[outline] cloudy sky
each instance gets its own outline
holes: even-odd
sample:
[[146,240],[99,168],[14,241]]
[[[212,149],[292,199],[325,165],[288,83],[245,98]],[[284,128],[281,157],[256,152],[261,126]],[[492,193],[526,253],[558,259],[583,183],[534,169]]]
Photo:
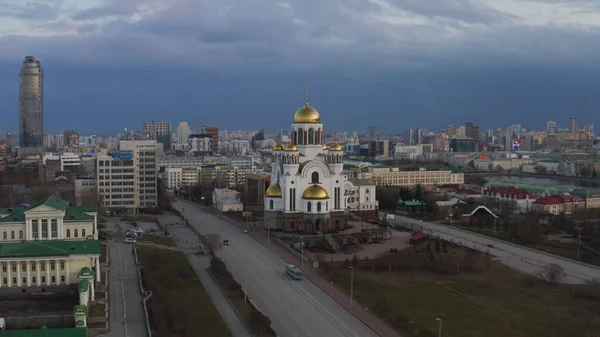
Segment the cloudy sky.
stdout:
[[309,85],[311,102],[319,111],[329,130],[366,131],[368,125],[377,126],[381,133],[420,127],[435,131],[447,125],[472,121],[484,128],[520,123],[531,129],[541,129],[548,119],[567,127],[569,117],[578,117],[582,123],[595,123],[600,106],[600,0],[297,0],[293,1],[243,0],[1,0],[0,11],[0,131],[18,131],[18,71],[24,55],[32,55],[42,62],[45,72],[45,127],[50,133],[66,128],[102,134],[128,128],[140,128],[144,120],[197,121],[227,129],[245,128],[275,130],[288,127],[294,111],[304,103],[304,88]]

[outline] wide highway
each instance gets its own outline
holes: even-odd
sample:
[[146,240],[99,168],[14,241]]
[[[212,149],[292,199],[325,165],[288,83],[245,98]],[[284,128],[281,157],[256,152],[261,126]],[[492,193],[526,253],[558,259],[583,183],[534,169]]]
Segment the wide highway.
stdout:
[[[579,263],[577,261],[563,258],[532,249],[509,243],[486,236],[463,230],[435,223],[418,220],[402,216],[395,215],[395,222],[397,226],[412,228],[418,230],[422,226],[422,231],[432,235],[483,251],[487,251],[503,263],[523,272],[533,275],[538,275],[543,266],[552,263],[557,264],[562,266],[566,275],[562,281],[563,283],[576,284],[583,284],[593,280],[600,280],[600,267],[592,266]],[[492,244],[493,248],[488,247],[488,244]]]
[[274,327],[281,337],[301,337],[342,336],[363,337],[378,336],[374,332],[307,279],[296,281],[290,278],[285,272],[286,262],[234,225],[191,203],[179,201],[172,206],[186,209],[183,214],[200,232],[218,235],[221,240],[230,240],[231,244],[220,248],[218,254],[239,283],[246,288],[250,298],[271,320]]

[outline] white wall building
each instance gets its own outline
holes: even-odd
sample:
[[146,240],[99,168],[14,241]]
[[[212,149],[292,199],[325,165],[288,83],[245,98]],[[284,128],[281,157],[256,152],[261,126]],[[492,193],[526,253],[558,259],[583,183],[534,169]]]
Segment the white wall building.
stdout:
[[189,136],[188,143],[188,147],[189,151],[194,152],[212,152],[212,138],[207,134],[194,134]]

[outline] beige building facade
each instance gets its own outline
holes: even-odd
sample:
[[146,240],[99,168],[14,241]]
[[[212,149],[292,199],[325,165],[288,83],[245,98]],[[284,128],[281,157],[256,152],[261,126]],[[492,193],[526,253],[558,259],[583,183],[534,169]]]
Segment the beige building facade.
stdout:
[[398,168],[377,168],[371,167],[365,172],[358,173],[358,178],[372,180],[377,186],[400,186],[431,185],[458,184],[464,184],[464,173],[462,172],[450,170],[428,170],[402,171]]

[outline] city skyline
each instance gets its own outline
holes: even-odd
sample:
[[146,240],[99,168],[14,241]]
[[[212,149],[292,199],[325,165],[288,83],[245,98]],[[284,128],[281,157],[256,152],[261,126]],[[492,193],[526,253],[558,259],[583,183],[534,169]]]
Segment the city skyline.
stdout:
[[[311,102],[320,112],[332,131],[358,130],[365,117],[383,133],[391,133],[408,128],[425,128],[433,130],[470,121],[484,128],[519,123],[530,129],[542,129],[547,120],[562,120],[566,114],[594,124],[600,102],[596,90],[600,83],[596,60],[600,54],[596,46],[600,9],[589,2],[533,1],[517,5],[499,0],[419,3],[396,1],[334,3],[330,1],[273,4],[257,2],[249,12],[245,4],[230,0],[213,5],[184,0],[169,3],[113,2],[102,3],[57,1],[50,4],[21,3],[11,0],[7,4],[0,30],[0,42],[9,47],[0,51],[0,110],[6,118],[6,131],[17,132],[18,86],[14,80],[17,65],[25,55],[32,55],[42,62],[46,71],[45,125],[49,131],[58,132],[64,126],[88,133],[115,132],[125,127],[134,128],[145,120],[196,121],[229,129],[258,129],[287,124],[286,115],[301,106],[306,84],[311,88]],[[250,12],[262,13],[270,19],[262,19]]]

